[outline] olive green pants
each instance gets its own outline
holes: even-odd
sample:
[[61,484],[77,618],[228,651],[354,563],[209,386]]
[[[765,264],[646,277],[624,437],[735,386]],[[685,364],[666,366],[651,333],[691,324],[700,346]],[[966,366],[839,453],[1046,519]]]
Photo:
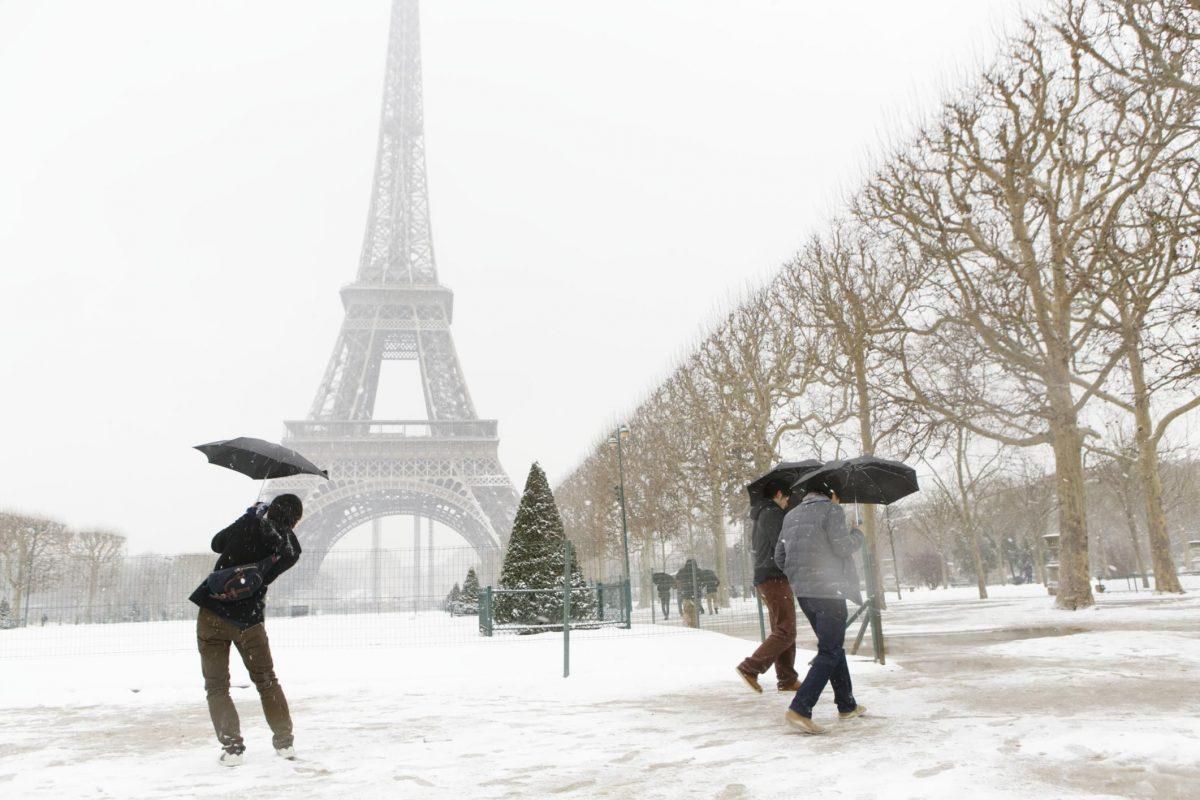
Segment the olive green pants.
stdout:
[[293,728],[286,697],[276,677],[265,625],[259,624],[244,630],[206,609],[200,609],[197,621],[197,640],[209,711],[216,735],[223,748],[232,752],[242,752],[245,746],[240,731],[240,719],[230,695],[229,653],[231,644],[236,647],[249,674],[259,693],[264,714],[273,734],[273,743],[276,748],[290,747],[293,743]]

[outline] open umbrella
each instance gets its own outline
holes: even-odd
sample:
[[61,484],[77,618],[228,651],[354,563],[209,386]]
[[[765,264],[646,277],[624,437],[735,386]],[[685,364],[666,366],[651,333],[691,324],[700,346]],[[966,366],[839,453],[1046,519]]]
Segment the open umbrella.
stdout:
[[793,485],[793,489],[804,489],[823,483],[835,491],[841,500],[845,502],[887,505],[919,490],[915,470],[902,463],[873,456],[861,456],[850,459],[831,461],[819,468],[801,475]]
[[804,474],[822,466],[822,462],[814,459],[808,459],[794,462],[780,462],[772,470],[757,478],[746,486],[752,507],[764,499],[762,493],[767,483],[774,479],[782,479],[791,484]]
[[205,454],[209,462],[237,471],[257,480],[286,477],[301,474],[312,474],[328,479],[328,472],[319,468],[297,452],[278,444],[250,437],[241,437],[194,446]]

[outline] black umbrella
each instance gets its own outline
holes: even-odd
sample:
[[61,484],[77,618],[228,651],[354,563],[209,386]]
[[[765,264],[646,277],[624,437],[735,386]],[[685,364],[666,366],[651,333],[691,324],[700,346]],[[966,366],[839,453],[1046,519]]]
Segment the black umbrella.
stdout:
[[250,437],[241,437],[194,446],[205,454],[209,462],[244,474],[254,479],[265,479],[286,477],[301,474],[314,474],[328,479],[327,471],[322,470],[295,451],[278,444]]
[[845,502],[887,505],[919,490],[915,470],[902,463],[873,456],[861,456],[850,459],[832,461],[819,468],[802,475],[793,485],[794,489],[805,489],[822,483],[835,491],[841,500]]
[[763,500],[762,492],[767,483],[773,479],[781,479],[786,481],[790,484],[807,472],[822,466],[822,462],[814,459],[807,459],[793,462],[781,462],[769,472],[757,478],[745,487],[752,507]]

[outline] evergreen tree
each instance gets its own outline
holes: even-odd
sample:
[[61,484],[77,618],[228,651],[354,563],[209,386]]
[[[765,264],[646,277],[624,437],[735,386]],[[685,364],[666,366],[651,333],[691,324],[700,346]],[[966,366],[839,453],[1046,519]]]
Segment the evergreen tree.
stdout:
[[462,613],[467,614],[477,614],[479,610],[479,583],[474,567],[468,569],[468,572],[462,587],[461,598]]
[[460,613],[458,609],[461,599],[461,590],[459,584],[456,582],[444,601],[443,608],[454,616]]
[[[553,624],[562,620],[563,551],[565,536],[561,518],[544,472],[535,461],[530,470],[505,554],[499,583],[501,589],[546,589],[551,591],[514,594],[498,593],[495,602],[494,619],[497,624]],[[572,559],[571,582],[571,616],[573,620],[594,618],[595,604],[577,559]]]
[[12,616],[11,607],[7,598],[0,598],[0,629],[5,629],[13,627],[11,616]]

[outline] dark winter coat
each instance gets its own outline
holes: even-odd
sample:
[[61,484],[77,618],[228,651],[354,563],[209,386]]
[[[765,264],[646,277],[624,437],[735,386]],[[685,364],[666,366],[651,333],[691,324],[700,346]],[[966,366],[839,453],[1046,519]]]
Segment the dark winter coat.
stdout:
[[661,572],[652,572],[652,581],[660,597],[669,599],[675,580],[670,574]]
[[250,511],[215,535],[211,544],[212,550],[220,555],[215,564],[214,570],[260,561],[274,554],[281,558],[264,573],[263,586],[251,596],[233,602],[223,602],[213,598],[204,582],[188,598],[197,605],[244,629],[264,622],[265,602],[268,585],[298,562],[301,552],[301,546],[293,531],[278,527],[269,520]]
[[827,498],[818,496],[804,501],[786,515],[775,555],[775,564],[786,574],[796,598],[852,599],[861,605],[862,599],[852,555],[863,545],[864,535],[857,529],[848,529],[844,509]]
[[699,572],[698,582],[701,593],[706,595],[715,593],[720,584],[719,578],[714,570],[702,569]]
[[695,597],[694,589],[699,589],[701,585],[701,571],[693,559],[688,559],[675,575],[680,599],[691,599]]
[[753,579],[756,586],[767,580],[785,578],[785,574],[776,566],[774,558],[776,548],[783,524],[785,513],[774,501],[766,501],[755,506],[751,512],[754,523],[752,542],[754,573]]

